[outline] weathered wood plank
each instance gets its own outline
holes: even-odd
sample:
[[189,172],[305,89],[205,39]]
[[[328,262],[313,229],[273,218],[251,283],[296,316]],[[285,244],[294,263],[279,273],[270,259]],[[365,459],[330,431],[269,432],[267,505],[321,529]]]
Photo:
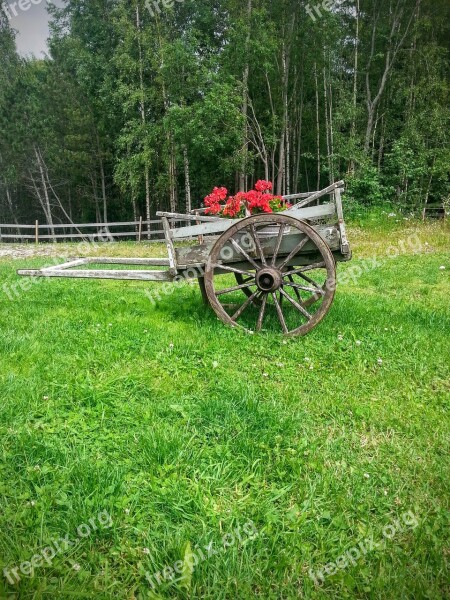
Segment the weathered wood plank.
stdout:
[[171,234],[170,225],[168,220],[166,217],[162,217],[162,222],[164,230],[166,244],[170,266],[169,268],[172,275],[174,275],[176,271],[177,260],[174,246],[172,241]]
[[340,232],[341,241],[340,245],[342,254],[350,254],[350,247],[346,232],[346,228],[344,219],[342,202],[341,195],[341,189],[337,188],[334,192],[337,212],[338,220],[338,224]]
[[[39,234],[39,240],[60,239],[83,239],[88,240],[92,238],[102,237],[106,239],[109,238],[134,237],[136,236],[136,231],[131,232],[115,233],[98,232],[94,232],[82,234],[56,234],[55,236],[49,235],[43,235]],[[6,239],[15,239],[19,238],[24,239],[31,239],[35,240],[35,235],[7,234],[1,236]],[[157,235],[164,236],[164,230],[157,230],[159,231],[152,230],[151,235]],[[164,241],[162,239],[156,241]]]
[[282,212],[283,215],[292,216],[301,220],[310,220],[336,215],[336,205],[333,203],[322,204],[322,205],[304,208],[292,208]]
[[89,257],[88,259],[89,263],[94,264],[116,264],[131,265],[154,266],[170,266],[170,260],[167,258],[125,258],[103,257]]
[[307,192],[305,193],[299,193],[287,195],[282,196],[284,199],[289,201],[290,200],[301,198],[307,198],[313,194],[315,192]]
[[[199,235],[205,235],[224,232],[235,224],[236,220],[228,219],[219,219],[212,222],[178,228],[171,230],[171,235],[172,239],[182,239],[188,237],[195,237]],[[336,207],[334,203],[329,203],[319,206],[315,206],[301,209],[297,207],[293,207],[281,213],[303,220],[313,219],[332,215],[336,213]]]
[[312,202],[319,199],[323,196],[332,192],[338,188],[343,188],[345,184],[342,180],[335,183],[320,191],[314,193],[292,207],[295,208],[302,208],[306,206]]
[[162,212],[160,211],[156,213],[158,216],[180,221],[192,221],[209,222],[213,222],[221,219],[220,217],[196,215],[178,213],[174,213]]
[[199,225],[194,225],[171,230],[171,239],[181,239],[189,237],[196,237],[200,235],[205,235],[217,233],[222,233],[235,224],[235,221],[231,219],[220,219],[213,222],[203,223]]
[[[176,248],[177,263],[185,265],[206,263],[215,241],[213,240],[208,243],[192,247]],[[326,242],[332,251],[340,250],[340,236],[337,227],[333,226],[315,226],[314,228]],[[291,233],[283,236],[280,251],[280,256],[289,254],[301,240],[304,236],[298,233]],[[233,263],[237,261],[242,261],[243,256],[230,244],[226,246],[226,263]],[[270,255],[274,248],[276,241],[276,236],[264,238],[260,237],[260,243],[266,254]],[[314,252],[315,248],[312,242],[308,242],[302,250],[301,254],[306,254]],[[246,247],[246,250],[252,259],[259,259],[259,254],[256,248],[248,250]],[[239,242],[240,237],[236,235],[236,240]],[[244,231],[241,235],[245,235]]]
[[85,258],[75,259],[69,262],[63,263],[62,264],[44,268],[42,271],[53,270],[68,269],[84,265],[91,264],[98,265],[102,264],[119,265],[155,266],[166,267],[170,266],[170,261],[166,258],[120,258],[98,257],[87,257]]
[[[139,226],[140,220],[135,222],[122,222],[100,223],[88,223],[78,224],[74,223],[60,224],[55,224],[51,227],[55,229],[85,228],[92,228],[130,226]],[[0,228],[25,229],[35,230],[35,224],[30,225],[22,224],[6,224],[0,223]],[[143,220],[143,225],[160,224],[160,220],[147,221]],[[39,224],[39,229],[50,229],[51,226],[46,224]]]
[[41,270],[45,271],[49,271],[61,269],[67,269],[84,265],[89,263],[89,259],[87,258],[80,258],[82,259],[77,259],[58,265],[47,267]]
[[97,270],[93,269],[85,270],[69,270],[61,269],[57,270],[44,269],[40,270],[21,270],[17,271],[18,275],[36,277],[50,277],[90,279],[136,280],[143,281],[172,281],[175,277],[168,271],[157,271],[145,270],[141,271],[137,270]]

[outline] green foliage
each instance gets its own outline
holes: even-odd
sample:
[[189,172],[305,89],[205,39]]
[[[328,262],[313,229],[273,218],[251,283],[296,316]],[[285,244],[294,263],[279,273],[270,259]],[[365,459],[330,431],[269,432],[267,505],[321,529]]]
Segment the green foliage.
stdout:
[[390,197],[387,192],[381,181],[380,174],[375,166],[369,164],[359,165],[359,167],[355,174],[346,178],[347,187],[346,192],[350,201],[356,201],[363,205],[380,205]]
[[324,188],[331,180],[347,179],[351,200],[367,206],[386,201],[403,208],[420,209],[428,202],[439,203],[450,194],[449,179],[450,163],[448,105],[448,18],[450,5],[444,0],[438,0],[439,10],[431,0],[398,0],[393,10],[389,3],[364,2],[357,13],[354,0],[345,0],[331,11],[322,8],[314,22],[303,3],[291,1],[187,0],[150,12],[145,0],[68,0],[62,9],[51,6],[50,60],[21,60],[14,50],[14,34],[3,15],[0,25],[0,167],[0,221],[43,219],[41,204],[29,176],[36,172],[35,155],[37,147],[48,170],[49,182],[59,197],[52,196],[53,218],[66,220],[64,209],[78,221],[152,214],[163,208],[183,209],[189,195],[196,207],[214,185],[226,185],[233,193],[239,185],[249,189],[258,178],[270,178],[280,194]]

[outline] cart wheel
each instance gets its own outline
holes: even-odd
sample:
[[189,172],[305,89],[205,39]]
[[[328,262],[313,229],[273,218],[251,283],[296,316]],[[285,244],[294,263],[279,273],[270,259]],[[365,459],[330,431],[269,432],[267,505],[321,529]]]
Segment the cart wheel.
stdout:
[[295,218],[280,214],[252,216],[241,220],[221,235],[214,245],[206,265],[204,284],[209,303],[219,318],[229,326],[243,328],[250,332],[260,331],[263,327],[267,329],[280,328],[285,335],[296,336],[307,334],[325,317],[333,301],[336,284],[336,267],[334,258],[327,244],[311,226]]

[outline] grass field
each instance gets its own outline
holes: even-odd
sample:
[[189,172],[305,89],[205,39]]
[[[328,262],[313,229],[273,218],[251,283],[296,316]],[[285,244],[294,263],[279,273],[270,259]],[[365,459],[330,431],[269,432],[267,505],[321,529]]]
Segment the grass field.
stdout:
[[[396,223],[391,220],[350,228],[355,260],[338,268],[343,277],[330,315],[307,337],[286,340],[271,331],[255,337],[225,328],[202,303],[197,286],[183,285],[153,306],[145,294],[153,285],[137,282],[43,280],[15,294],[15,269],[48,264],[48,254],[67,252],[73,256],[91,251],[70,246],[40,247],[41,256],[24,258],[24,248],[1,245],[17,257],[0,259],[0,431],[2,439],[0,521],[1,599],[108,598],[285,599],[303,598],[448,599],[448,401],[450,394],[450,292],[449,227],[443,224]],[[159,246],[116,244],[93,250],[100,255],[155,255],[165,251]]]

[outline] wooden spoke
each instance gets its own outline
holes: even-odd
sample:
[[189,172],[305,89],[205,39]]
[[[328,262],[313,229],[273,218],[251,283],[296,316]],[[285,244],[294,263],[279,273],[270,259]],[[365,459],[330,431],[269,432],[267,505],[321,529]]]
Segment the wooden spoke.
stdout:
[[[300,301],[298,302],[302,302],[302,299],[300,294],[297,288],[295,287],[294,286],[294,290],[298,300]],[[288,278],[293,285],[295,282],[291,274],[290,276],[289,274]],[[290,285],[286,283],[285,285]]]
[[247,270],[240,269],[226,265],[221,264],[217,264],[216,267],[223,270],[242,275],[246,275],[250,276],[254,278],[254,274]]
[[214,293],[218,296],[229,293],[249,287],[249,285],[257,285],[255,284],[251,284],[247,282],[240,285],[222,289],[223,290],[218,290]]
[[[288,330],[280,304],[276,295],[276,293],[272,293],[272,295],[276,309],[282,328],[284,334],[288,334]],[[281,287],[280,290],[281,292]]]
[[286,282],[282,285],[294,288],[296,290],[301,290],[316,294],[317,293],[321,294],[322,295],[325,293],[322,288],[316,287],[318,288],[313,288],[297,284],[294,282]]
[[255,243],[255,245],[258,251],[263,265],[266,266],[267,264],[266,258],[263,250],[254,224],[252,223],[250,226],[251,233]]
[[309,283],[313,285],[319,289],[323,289],[321,285],[311,278],[303,273],[299,273],[298,275],[303,279]]
[[253,301],[259,293],[259,291],[257,291],[254,293],[249,297],[247,299],[238,310],[231,318],[231,320],[235,322]]
[[280,292],[299,312],[308,319],[308,321],[312,319],[312,315],[307,311],[297,302],[290,296],[281,288],[280,287]]
[[275,250],[273,251],[272,262],[271,261],[272,266],[274,266],[281,246],[282,240],[284,233],[284,224],[283,224],[279,226],[279,231],[276,243]]
[[237,251],[243,255],[249,263],[250,262],[258,271],[259,267],[258,264],[254,261],[242,247],[232,238],[230,238],[230,241]]
[[305,238],[299,242],[299,243],[292,251],[282,262],[278,267],[281,270],[286,266],[293,257],[297,255],[306,244],[309,240],[309,238],[305,236]]
[[[247,287],[242,290],[247,297],[251,296],[254,291],[250,288],[255,285],[250,282],[255,280],[255,273],[250,273],[251,276],[247,278],[242,275],[238,273],[235,273],[235,278],[238,285],[247,284]],[[259,306],[261,299],[259,295],[252,303]]]
[[321,262],[314,263],[312,264],[297,268],[286,273],[284,273],[284,276],[297,274],[301,275],[301,273],[302,273],[320,268],[326,268],[327,265],[323,261]]
[[256,331],[258,332],[261,330],[264,318],[268,296],[267,294],[263,294],[262,302],[260,310],[256,327]]

